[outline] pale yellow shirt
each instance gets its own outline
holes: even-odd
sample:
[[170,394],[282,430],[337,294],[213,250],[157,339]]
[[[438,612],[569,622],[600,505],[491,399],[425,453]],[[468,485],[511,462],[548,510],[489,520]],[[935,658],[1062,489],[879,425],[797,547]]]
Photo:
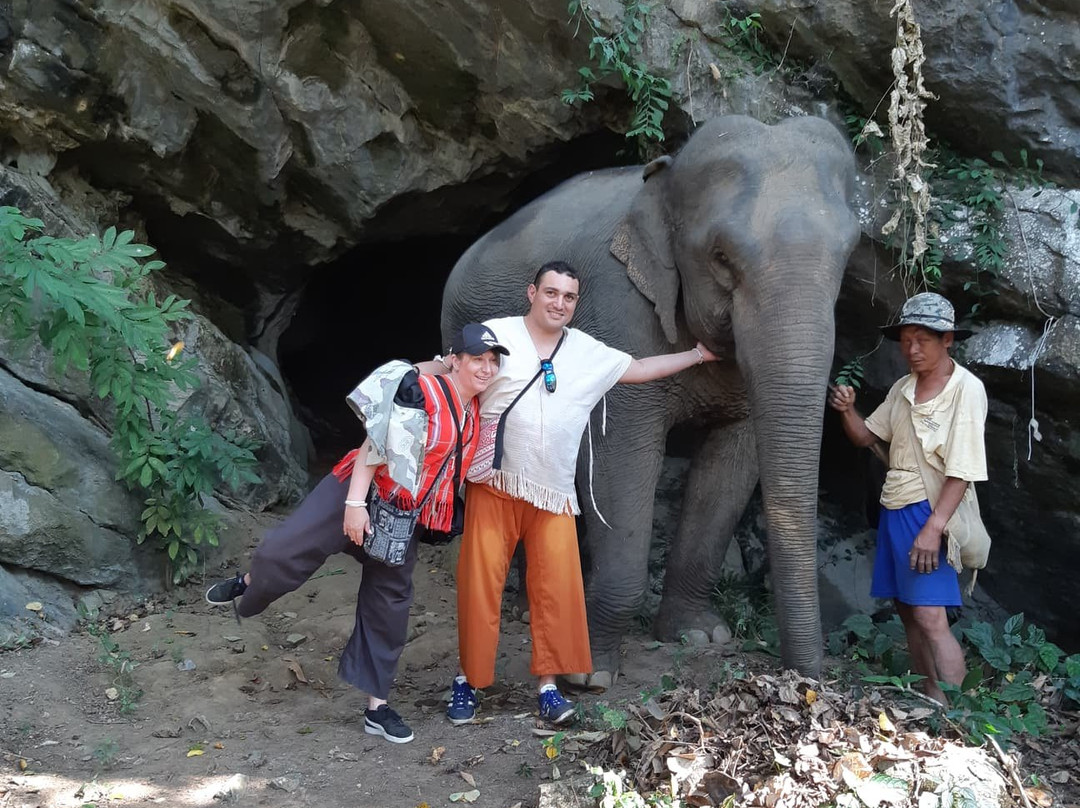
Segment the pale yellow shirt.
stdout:
[[[980,380],[960,365],[954,362],[954,370],[942,391],[934,399],[918,404],[914,403],[916,376],[911,374],[898,380],[890,390],[885,400],[865,421],[867,429],[889,444],[889,468],[879,502],[886,508],[897,509],[928,499],[915,451],[922,451],[928,465],[946,475],[973,482],[987,480],[984,434],[987,405],[985,390]],[[913,445],[912,431],[906,424],[913,421],[920,446]]]

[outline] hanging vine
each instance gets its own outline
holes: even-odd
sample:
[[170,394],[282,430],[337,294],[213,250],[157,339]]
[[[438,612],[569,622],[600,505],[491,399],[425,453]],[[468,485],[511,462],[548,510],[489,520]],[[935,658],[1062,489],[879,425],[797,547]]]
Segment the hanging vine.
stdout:
[[889,14],[896,17],[896,43],[891,53],[891,62],[894,78],[888,114],[890,133],[895,162],[894,180],[898,188],[898,205],[893,215],[882,229],[882,234],[888,236],[894,233],[903,220],[905,226],[901,242],[902,262],[913,291],[934,286],[940,278],[940,268],[936,263],[926,264],[924,257],[928,250],[927,217],[931,202],[931,190],[926,173],[935,166],[926,160],[929,143],[923,120],[927,100],[937,98],[925,88],[922,71],[925,60],[920,27],[916,21],[910,0],[898,0]]

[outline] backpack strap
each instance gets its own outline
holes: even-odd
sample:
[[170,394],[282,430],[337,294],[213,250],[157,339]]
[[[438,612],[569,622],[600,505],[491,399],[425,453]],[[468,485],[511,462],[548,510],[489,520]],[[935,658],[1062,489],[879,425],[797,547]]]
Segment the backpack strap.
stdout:
[[435,378],[442,390],[450,410],[456,428],[456,456],[454,470],[453,493],[457,494],[460,489],[460,481],[463,452],[463,428],[456,411],[448,384],[442,375],[436,375]]

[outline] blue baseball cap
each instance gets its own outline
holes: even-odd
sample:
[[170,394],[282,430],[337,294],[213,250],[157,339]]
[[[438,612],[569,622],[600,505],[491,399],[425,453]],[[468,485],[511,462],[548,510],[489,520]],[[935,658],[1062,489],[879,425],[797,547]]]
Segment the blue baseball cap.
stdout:
[[471,355],[478,356],[490,351],[509,356],[509,350],[499,343],[495,334],[488,326],[476,322],[466,324],[454,337],[450,347],[450,353],[467,353]]

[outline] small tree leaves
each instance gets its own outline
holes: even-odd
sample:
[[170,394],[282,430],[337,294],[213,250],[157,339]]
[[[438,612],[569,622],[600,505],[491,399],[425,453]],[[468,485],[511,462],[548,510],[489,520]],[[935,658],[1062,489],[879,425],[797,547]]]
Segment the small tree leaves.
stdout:
[[576,25],[575,37],[583,22],[593,35],[589,43],[589,56],[595,63],[595,69],[586,65],[577,70],[582,82],[578,87],[562,90],[561,99],[565,104],[584,103],[594,100],[592,85],[614,74],[622,80],[628,95],[634,103],[634,114],[626,136],[661,142],[664,138],[662,123],[672,92],[670,81],[650,72],[647,66],[637,58],[642,48],[641,40],[646,28],[645,21],[650,10],[648,5],[634,0],[623,0],[624,12],[621,30],[613,33],[604,33],[592,15],[588,2],[581,0],[573,0],[568,4],[569,24]]
[[[153,292],[146,289],[145,276],[166,266],[159,260],[139,262],[156,252],[151,246],[134,243],[134,231],[109,227],[100,238],[91,235],[77,240],[40,235],[44,224],[9,206],[0,210],[0,326],[14,339],[26,339],[35,332],[42,345],[51,350],[58,373],[73,368],[89,373],[90,387],[99,398],[110,398],[114,416],[111,446],[118,459],[118,478],[146,493],[139,544],[152,537],[173,562],[173,581],[183,581],[197,566],[199,544],[217,545],[217,517],[202,509],[199,498],[222,481],[231,486],[260,482],[254,471],[256,443],[240,435],[216,433],[201,417],[178,417],[172,408],[175,393],[196,386],[195,358],[168,357],[170,346],[176,344],[169,325],[190,318],[187,301],[170,294],[159,305]],[[36,332],[28,326],[37,321]]]
[[862,357],[856,357],[843,365],[834,380],[834,384],[851,387],[857,390],[861,389],[864,378],[864,371],[862,365]]

